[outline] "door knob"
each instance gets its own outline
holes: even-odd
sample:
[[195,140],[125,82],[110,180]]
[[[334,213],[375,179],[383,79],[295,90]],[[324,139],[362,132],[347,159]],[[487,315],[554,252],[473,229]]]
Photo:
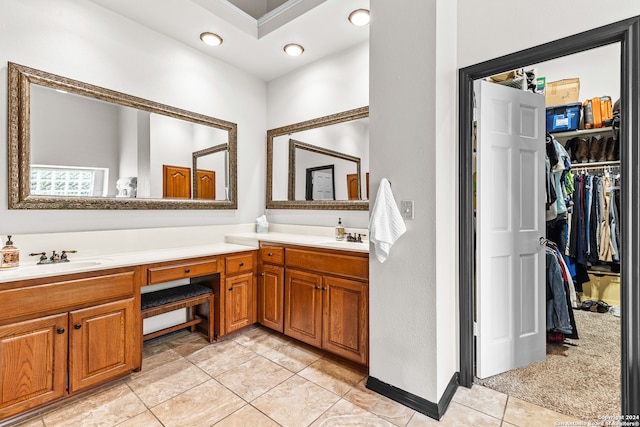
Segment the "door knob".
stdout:
[[546,238],[541,236],[541,238],[540,236],[538,242],[540,246],[545,246],[547,242],[547,239]]

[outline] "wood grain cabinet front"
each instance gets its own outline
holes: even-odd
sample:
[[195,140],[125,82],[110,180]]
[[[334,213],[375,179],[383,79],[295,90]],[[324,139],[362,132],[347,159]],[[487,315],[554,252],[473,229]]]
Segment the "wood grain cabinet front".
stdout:
[[133,369],[135,356],[133,352],[135,346],[131,345],[135,329],[135,317],[134,298],[129,299],[69,312],[69,392],[73,392],[97,385],[110,379],[129,372]]
[[282,333],[284,330],[284,283],[285,272],[284,267],[277,265],[263,264],[258,282],[258,294],[257,298],[258,308],[258,322],[265,326]]
[[368,254],[284,245],[260,244],[260,278],[258,282],[258,322],[291,337],[364,365],[368,364],[369,323],[368,296]]
[[123,376],[140,367],[140,337],[138,325],[139,319],[139,298],[136,293],[137,270],[124,271],[119,270],[109,274],[91,276],[87,273],[69,276],[69,280],[47,283],[46,279],[35,279],[18,287],[0,290],[0,305],[7,308],[0,316],[0,424],[6,419],[83,390]]
[[0,420],[12,416],[67,395],[66,385],[68,340],[67,339],[68,317],[65,313],[6,325],[0,327],[0,396]]
[[256,261],[257,251],[249,251],[225,256],[225,279],[217,284],[214,291],[218,296],[216,300],[216,315],[215,330],[217,339],[221,337],[255,323],[257,318],[256,291]]

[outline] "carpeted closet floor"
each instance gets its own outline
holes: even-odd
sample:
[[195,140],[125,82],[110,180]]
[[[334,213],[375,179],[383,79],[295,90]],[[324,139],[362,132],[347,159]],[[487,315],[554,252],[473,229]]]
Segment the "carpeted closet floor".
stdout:
[[481,380],[476,378],[475,383],[538,405],[587,421],[602,421],[602,416],[620,415],[620,366],[621,354],[620,335],[621,325],[620,318],[608,313],[597,313],[578,310],[574,310],[576,325],[580,338],[576,340],[567,340],[562,344],[547,344],[547,357],[545,361],[535,363],[531,365]]

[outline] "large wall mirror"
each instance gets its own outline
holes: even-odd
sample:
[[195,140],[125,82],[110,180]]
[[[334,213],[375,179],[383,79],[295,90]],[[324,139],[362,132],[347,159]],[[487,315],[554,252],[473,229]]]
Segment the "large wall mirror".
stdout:
[[368,107],[355,109],[267,131],[267,208],[278,209],[320,209],[369,210],[369,138]]
[[9,209],[237,209],[237,171],[236,166],[237,140],[237,124],[161,104],[111,90],[15,64],[9,62],[9,160]]

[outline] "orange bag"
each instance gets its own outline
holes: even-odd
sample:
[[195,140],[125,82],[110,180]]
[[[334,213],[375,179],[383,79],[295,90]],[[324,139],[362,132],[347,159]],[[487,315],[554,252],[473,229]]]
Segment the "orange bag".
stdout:
[[583,102],[583,107],[584,125],[585,129],[600,128],[604,126],[610,126],[613,118],[612,103],[610,96],[603,96],[589,99]]

